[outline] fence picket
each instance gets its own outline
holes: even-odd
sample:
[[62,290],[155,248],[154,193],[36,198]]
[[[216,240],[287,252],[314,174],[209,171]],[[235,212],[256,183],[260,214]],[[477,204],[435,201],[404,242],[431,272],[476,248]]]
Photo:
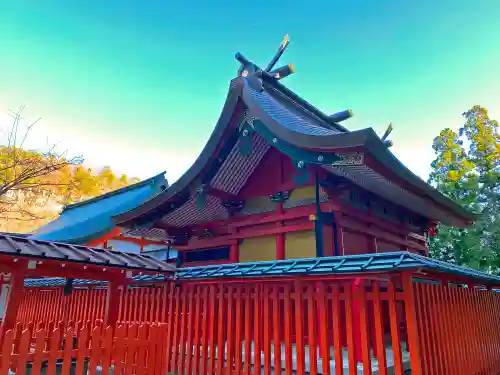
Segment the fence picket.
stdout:
[[36,332],[35,351],[33,358],[31,374],[34,375],[39,375],[41,371],[42,360],[43,360],[45,349],[45,343],[46,333],[44,329],[41,329]]
[[14,330],[8,330],[3,336],[2,351],[1,366],[0,371],[0,375],[8,375],[11,367],[11,360],[14,343]]

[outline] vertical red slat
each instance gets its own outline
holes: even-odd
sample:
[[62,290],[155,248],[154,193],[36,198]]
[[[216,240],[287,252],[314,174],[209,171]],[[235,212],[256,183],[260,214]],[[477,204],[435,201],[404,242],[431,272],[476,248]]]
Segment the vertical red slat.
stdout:
[[446,374],[452,373],[450,371],[450,364],[446,333],[445,327],[444,314],[443,315],[442,286],[437,284],[433,290],[433,294],[435,317],[436,322],[435,329],[439,336],[440,357],[440,361],[443,373]]
[[177,366],[177,371],[181,373],[185,373],[185,359],[186,339],[187,317],[188,294],[189,292],[188,285],[184,285],[180,290],[182,302],[181,313],[181,317],[179,321],[180,326],[179,347],[180,345]]
[[328,314],[327,299],[326,290],[324,282],[318,282],[317,287],[317,296],[319,316],[319,339],[320,351],[322,366],[322,375],[330,375],[330,351],[328,335]]
[[415,301],[413,290],[413,283],[411,274],[403,274],[402,279],[405,302],[405,308],[407,328],[407,332],[410,349],[410,360],[412,371],[412,375],[422,375],[421,362],[420,350],[418,336],[418,332],[416,312]]
[[473,354],[470,340],[471,336],[470,329],[470,325],[468,321],[467,304],[465,291],[462,287],[457,290],[457,296],[456,300],[458,301],[457,310],[459,313],[460,319],[458,323],[461,328],[459,331],[461,339],[460,340],[462,346],[463,344],[463,354],[465,359],[464,364],[464,369],[465,373],[469,374],[473,372],[473,368],[471,362]]
[[[452,343],[452,368],[454,373],[458,374],[462,371],[464,367],[462,363],[463,361],[459,351],[459,339],[457,329],[457,322],[459,318],[460,313],[455,310],[456,305],[455,304],[452,295],[455,289],[455,288],[448,285],[445,288],[445,299],[448,312],[449,325],[449,329],[450,339]],[[426,359],[422,358],[424,361]]]
[[209,318],[208,316],[209,322],[208,338],[209,352],[209,363],[208,368],[209,372],[213,374],[215,371],[216,346],[215,333],[215,324],[216,318],[215,314],[216,300],[216,292],[217,294],[216,286],[212,283],[209,287],[209,297],[211,309],[210,307],[209,311]]
[[280,329],[281,328],[280,313],[280,308],[281,304],[280,299],[280,289],[279,285],[273,285],[272,296],[273,306],[272,304],[273,314],[273,329],[274,365],[274,373],[281,373],[282,365],[281,334]]
[[427,314],[428,307],[425,303],[424,291],[424,284],[420,283],[416,283],[414,286],[415,292],[415,296],[418,309],[418,316],[419,318],[418,323],[419,331],[419,335],[421,339],[421,353],[423,361],[422,366],[422,370],[425,374],[429,373],[433,373],[433,355],[431,347],[429,328],[430,323]]
[[388,280],[388,303],[389,309],[390,327],[391,339],[394,361],[394,375],[403,375],[402,355],[401,350],[401,343],[400,332],[397,317],[396,297],[395,292],[394,284],[392,280]]
[[226,347],[226,367],[228,368],[228,372],[231,373],[233,368],[233,360],[234,350],[233,346],[234,340],[233,321],[234,316],[233,293],[233,287],[230,283],[227,288],[227,299],[226,303],[227,307],[227,311],[226,342],[227,342]]
[[219,284],[218,307],[217,337],[217,357],[216,374],[221,375],[223,371],[225,356],[224,328],[224,308],[225,304],[224,297],[224,284]]
[[[170,303],[173,296],[171,292],[171,288],[173,285],[173,283],[171,283],[163,285],[162,289],[161,298],[162,309],[160,321],[163,323],[167,322],[167,312],[166,307],[167,309],[167,302],[168,304],[168,313],[170,317],[171,307]],[[168,302],[167,299],[167,295],[168,297]]]
[[128,313],[127,322],[130,323],[133,321],[135,312],[134,311],[134,292],[133,294],[134,289],[131,289],[128,285],[126,288],[126,299],[128,306]]
[[241,295],[242,285],[236,286],[236,290],[234,298],[235,308],[235,344],[234,349],[235,369],[235,373],[238,375],[241,373],[242,363],[242,354],[243,350],[242,345],[242,330],[243,326],[242,311],[242,300]]
[[271,320],[269,309],[270,311],[269,300],[269,287],[266,283],[263,286],[262,300],[263,298],[263,338],[264,360],[264,375],[271,375],[271,346],[270,333],[271,335],[270,318]]
[[181,287],[173,286],[175,294],[175,310],[173,313],[173,318],[168,319],[174,319],[175,323],[172,328],[173,331],[172,336],[173,344],[171,350],[172,354],[171,355],[170,366],[169,368],[170,372],[175,373],[177,372],[177,366],[179,358],[178,359],[180,340],[180,329],[182,321],[181,320]]
[[215,307],[213,305],[209,307],[209,288],[205,285],[203,288],[203,303],[202,301],[203,307],[202,325],[201,329],[202,331],[201,344],[201,364],[199,374],[207,374],[208,350],[209,341],[208,339],[209,331],[208,333],[209,321],[209,311]]
[[194,312],[193,316],[194,322],[194,337],[193,344],[194,348],[193,353],[194,357],[193,364],[193,370],[192,372],[196,375],[200,373],[199,369],[200,357],[200,337],[201,331],[200,326],[202,318],[203,320],[201,303],[202,299],[201,297],[202,290],[200,285],[195,285],[195,289]]
[[334,359],[335,363],[335,375],[344,375],[343,366],[343,356],[342,351],[343,347],[341,337],[341,330],[343,326],[341,322],[340,303],[339,287],[337,283],[332,285],[332,302],[331,300],[332,308],[333,330]]
[[304,332],[303,328],[304,318],[304,302],[302,296],[303,291],[301,282],[297,280],[294,284],[295,314],[295,321],[296,343],[296,350],[297,372],[299,374],[305,374],[305,361],[304,338]]
[[[478,329],[479,323],[476,319],[476,324],[471,325],[472,334],[470,339],[473,344],[474,350],[474,355],[471,359],[475,362],[473,367],[475,372],[479,373],[479,369],[481,365],[481,360],[480,356],[481,348],[479,339],[478,334]],[[474,295],[475,291],[471,288],[467,290],[467,298],[468,302],[469,312],[468,316],[476,316]]]
[[154,321],[158,323],[160,322],[165,323],[165,320],[161,320],[160,316],[164,313],[165,305],[162,306],[161,301],[162,303],[161,299],[162,293],[166,286],[162,285],[163,286],[157,287],[155,288],[155,292],[156,292],[154,297],[155,303],[155,312]]
[[356,345],[354,338],[353,319],[352,294],[352,289],[350,284],[345,284],[344,287],[345,313],[346,319],[346,332],[347,340],[348,361],[349,375],[357,375],[357,365],[355,345]]
[[430,321],[431,329],[434,339],[435,337],[434,343],[436,355],[436,370],[442,373],[445,371],[443,358],[444,358],[441,334],[441,328],[438,321],[439,316],[436,296],[438,287],[437,285],[433,285],[428,287],[428,294],[427,298],[429,303],[429,312],[432,316],[432,319]]
[[365,288],[365,284],[362,282],[357,289],[356,298],[358,299],[359,307],[359,318],[360,320],[359,325],[361,344],[360,342],[361,349],[361,353],[364,371],[363,374],[372,375],[372,369],[370,351],[370,344],[368,328],[367,305],[367,301]]
[[[175,289],[173,281],[168,283],[168,284],[163,286],[164,292],[164,299],[163,303],[165,303],[165,293],[168,287],[168,316],[167,327],[166,348],[166,352],[165,365],[168,372],[171,372],[170,363],[171,357],[173,356],[172,352],[173,352],[172,348],[174,345],[172,344],[173,340],[173,335],[175,335],[174,319],[174,295]],[[165,321],[164,316],[161,321]]]
[[315,306],[314,292],[313,285],[308,285],[306,294],[307,300],[308,312],[307,310],[308,316],[306,319],[308,323],[308,333],[309,355],[309,364],[310,368],[309,371],[311,375],[317,375],[317,342],[316,337],[317,317]]
[[250,373],[252,356],[251,353],[251,346],[252,336],[251,329],[252,323],[251,319],[252,307],[252,289],[250,285],[246,285],[244,289],[245,296],[244,301],[245,304],[244,315],[245,324],[244,329],[244,374],[249,375]]
[[386,358],[385,337],[385,332],[383,319],[382,302],[380,288],[380,284],[377,280],[372,283],[373,291],[373,301],[374,323],[375,340],[375,344],[377,348],[377,357],[379,370],[378,375],[387,375],[387,362]]
[[186,358],[187,356],[186,363],[186,374],[190,375],[192,372],[192,361],[193,355],[192,357],[193,351],[192,353],[193,345],[193,325],[195,316],[194,305],[194,298],[195,290],[196,286],[192,284],[187,291],[188,293],[188,309],[187,332],[187,345]]
[[134,296],[133,301],[133,305],[132,310],[134,314],[133,317],[133,322],[138,322],[140,318],[140,306],[139,297],[140,299],[139,292],[139,288],[134,288],[130,290],[132,291]]
[[293,351],[292,342],[292,311],[291,292],[291,288],[289,284],[284,285],[284,310],[283,314],[284,318],[284,330],[285,352],[285,375],[293,375],[292,349]]
[[137,289],[139,289],[139,304],[138,308],[139,312],[139,317],[138,322],[141,323],[145,322],[147,319],[146,315],[147,317],[146,295],[147,289],[142,287]]
[[258,284],[255,288],[254,299],[254,375],[261,374],[261,344],[260,342],[261,330],[260,321],[261,323],[260,308],[260,294],[259,287]]
[[432,293],[431,289],[435,287],[432,285],[425,285],[424,283],[423,288],[424,295],[423,297],[426,308],[425,310],[426,314],[426,324],[429,335],[430,346],[430,350],[431,368],[434,373],[438,373],[440,365],[439,351],[438,346],[439,346],[437,333],[435,329],[433,328],[435,324],[435,312],[432,307],[433,306],[432,297]]

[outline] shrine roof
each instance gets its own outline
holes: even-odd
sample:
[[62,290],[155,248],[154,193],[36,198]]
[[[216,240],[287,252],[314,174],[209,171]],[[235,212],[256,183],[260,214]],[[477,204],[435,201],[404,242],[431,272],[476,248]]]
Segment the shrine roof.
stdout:
[[[467,279],[479,281],[486,284],[500,284],[500,277],[474,269],[440,261],[408,252],[392,252],[388,253],[382,253],[332,257],[242,263],[204,266],[178,269],[175,278],[181,280],[195,280],[219,278],[248,278],[271,277],[302,276],[348,274],[357,275],[365,273],[378,273],[385,274],[409,270],[430,271],[443,274],[450,274]],[[49,279],[32,279],[24,281],[26,287],[51,286],[62,286],[65,282],[65,278],[53,278]],[[140,275],[133,278],[134,282],[153,282],[166,280],[163,276]],[[80,280],[78,285],[85,285],[85,280]]]
[[[175,267],[152,256],[141,254],[127,253],[78,245],[74,245],[49,241],[36,240],[28,238],[5,235],[0,235],[0,261],[8,267],[13,265],[23,259],[30,261],[57,261],[62,264],[91,265],[113,269],[118,268],[122,270],[133,270],[149,272],[167,272],[171,273],[175,271]],[[44,263],[41,267],[45,267]]]
[[[236,197],[270,148],[274,147],[294,160],[322,168],[332,175],[346,179],[357,185],[407,209],[431,220],[457,226],[468,226],[476,217],[442,194],[414,174],[393,155],[384,139],[379,138],[372,128],[350,132],[340,123],[353,115],[349,110],[328,115],[312,105],[282,84],[280,79],[294,71],[290,66],[284,68],[285,76],[264,70],[237,54],[237,59],[242,64],[237,78],[233,79],[220,117],[205,147],[191,168],[177,181],[166,190],[144,203],[125,212],[115,215],[113,219],[117,225],[129,228],[154,228],[184,227],[210,221],[228,219],[227,211],[218,199],[210,196],[205,209],[195,208],[196,192],[206,186],[230,196]],[[381,168],[390,172],[390,178],[366,162],[369,157]],[[250,142],[251,152],[245,157],[241,157],[242,149]]]
[[168,183],[165,178],[163,173],[140,182],[82,202],[65,206],[59,217],[46,225],[42,227],[29,237],[30,239],[57,241],[71,243],[87,243],[98,238],[111,231],[115,226],[111,219],[115,215],[128,211],[135,208],[167,188]]

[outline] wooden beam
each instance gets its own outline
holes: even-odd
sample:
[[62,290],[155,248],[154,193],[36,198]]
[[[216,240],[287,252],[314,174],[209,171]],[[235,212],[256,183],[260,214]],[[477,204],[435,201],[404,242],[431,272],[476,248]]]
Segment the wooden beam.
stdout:
[[143,237],[139,238],[133,237],[128,237],[121,235],[114,238],[112,240],[128,242],[146,246],[147,245],[168,245],[168,241],[164,241],[150,240]]
[[115,227],[115,228],[103,236],[95,240],[88,242],[86,245],[91,247],[96,246],[103,244],[108,240],[112,239],[117,236],[121,234],[121,229],[117,227]]

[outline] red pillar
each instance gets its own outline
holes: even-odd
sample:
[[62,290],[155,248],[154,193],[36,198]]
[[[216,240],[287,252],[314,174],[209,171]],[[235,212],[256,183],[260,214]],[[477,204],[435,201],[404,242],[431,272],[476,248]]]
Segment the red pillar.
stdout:
[[17,316],[19,308],[21,302],[23,297],[24,285],[24,273],[15,270],[12,274],[11,285],[9,293],[6,302],[5,314],[3,319],[0,333],[0,337],[3,337],[4,333],[9,330],[14,328],[17,320]]
[[285,234],[281,233],[276,235],[276,260],[285,260]]
[[237,244],[232,244],[230,248],[230,253],[229,258],[230,256],[230,261],[236,263],[239,261],[239,245]]
[[120,283],[113,281],[109,281],[108,284],[106,299],[105,322],[105,327],[110,326],[115,327],[118,320],[119,315],[120,297],[120,288],[119,290]]

